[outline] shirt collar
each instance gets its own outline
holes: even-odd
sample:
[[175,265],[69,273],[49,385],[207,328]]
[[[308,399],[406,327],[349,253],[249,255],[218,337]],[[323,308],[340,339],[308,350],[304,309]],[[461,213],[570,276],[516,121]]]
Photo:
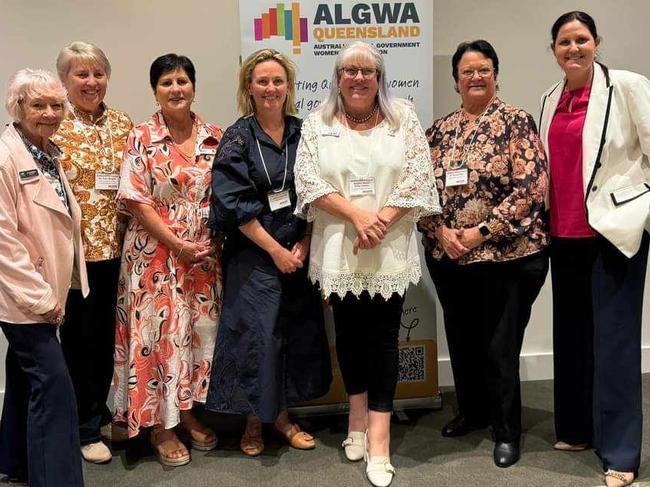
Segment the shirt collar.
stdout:
[[[190,114],[197,124],[197,155],[208,153],[214,153],[218,145],[218,141],[214,136],[208,125],[197,115],[193,112]],[[172,138],[161,111],[157,111],[152,117],[149,122],[150,126],[151,143],[159,143],[165,141],[171,141]]]
[[[285,145],[285,141],[292,139],[295,134],[300,134],[301,120],[292,116],[285,116],[285,127],[281,146]],[[271,138],[262,128],[254,115],[250,115],[249,118],[253,133],[257,139],[273,145],[277,145]]]
[[24,134],[18,125],[14,123],[14,127],[28,151],[35,159],[39,161],[54,162],[54,159],[58,158],[61,153],[59,148],[49,139],[44,151],[31,142]]
[[77,119],[87,125],[95,125],[100,124],[106,121],[108,112],[107,107],[103,101],[100,105],[101,111],[100,115],[96,118],[86,112],[79,109],[75,106],[71,104],[71,116],[73,119]]

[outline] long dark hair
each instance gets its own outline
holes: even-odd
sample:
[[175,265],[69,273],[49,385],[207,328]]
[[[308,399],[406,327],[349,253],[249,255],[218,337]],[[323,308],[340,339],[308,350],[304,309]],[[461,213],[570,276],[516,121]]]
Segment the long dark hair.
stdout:
[[[573,21],[577,21],[585,25],[596,42],[600,41],[594,19],[588,14],[582,11],[571,11],[560,16],[554,23],[551,28],[552,46],[550,47],[554,48],[559,31],[563,25]],[[609,70],[606,65],[597,60],[595,62],[602,67],[608,86],[610,83]]]

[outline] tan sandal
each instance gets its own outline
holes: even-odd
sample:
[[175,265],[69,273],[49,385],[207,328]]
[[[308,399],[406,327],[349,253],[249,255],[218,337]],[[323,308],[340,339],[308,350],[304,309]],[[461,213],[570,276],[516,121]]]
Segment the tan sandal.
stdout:
[[625,487],[631,485],[635,481],[635,476],[633,472],[623,472],[615,471],[610,469],[605,472],[605,483],[607,487]]
[[297,449],[306,450],[314,449],[316,445],[315,440],[313,436],[301,430],[298,424],[292,423],[288,432],[286,433],[282,431],[275,425],[274,428],[278,435],[279,435],[287,441],[290,446]]
[[240,441],[240,448],[245,455],[253,457],[259,456],[264,451],[265,446],[262,434],[261,424],[260,426],[250,429],[250,431],[247,427]]
[[[167,430],[160,426],[156,426],[151,430],[150,439],[151,444],[155,451],[159,461],[164,466],[176,467],[188,464],[191,459],[190,454],[184,444],[177,437],[173,430]],[[181,456],[171,456],[177,452],[181,452]],[[166,439],[162,436],[168,436]]]
[[215,448],[218,442],[218,438],[213,430],[199,422],[189,411],[181,413],[181,421],[180,426],[188,435],[193,449],[200,451],[209,451]]

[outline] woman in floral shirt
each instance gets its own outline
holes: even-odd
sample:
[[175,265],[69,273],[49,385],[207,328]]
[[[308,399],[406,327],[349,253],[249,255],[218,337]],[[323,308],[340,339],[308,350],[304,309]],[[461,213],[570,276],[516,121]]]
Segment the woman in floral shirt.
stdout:
[[190,461],[189,452],[174,432],[177,425],[189,436],[193,449],[210,450],[218,443],[214,432],[199,422],[190,412],[195,402],[205,402],[221,305],[221,270],[218,251],[210,244],[207,223],[209,209],[212,162],[221,137],[221,129],[203,121],[190,110],[195,94],[195,69],[188,57],[168,54],[155,59],[150,70],[150,83],[161,109],[146,122],[135,127],[130,134],[124,154],[118,198],[123,210],[130,216],[124,243],[118,287],[115,365],[115,419],[127,423],[129,436],[136,436],[142,427],[152,427],[151,440],[161,463],[168,466],[184,465]]
[[494,460],[499,467],[508,467],[518,460],[521,429],[521,407],[519,377],[519,355],[532,304],[540,291],[548,269],[547,255],[543,251],[547,243],[543,209],[548,180],[544,155],[532,117],[524,111],[503,102],[496,97],[498,66],[498,57],[490,44],[483,40],[460,44],[452,60],[453,76],[462,99],[462,108],[436,121],[427,132],[437,184],[443,208],[442,214],[422,219],[418,225],[425,237],[427,264],[442,306],[458,403],[458,415],[442,429],[443,436],[458,436],[491,423],[495,439]]

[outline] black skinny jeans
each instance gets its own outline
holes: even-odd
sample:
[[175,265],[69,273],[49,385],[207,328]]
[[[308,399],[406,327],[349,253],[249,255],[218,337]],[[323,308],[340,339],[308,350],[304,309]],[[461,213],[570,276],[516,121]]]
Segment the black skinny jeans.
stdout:
[[335,295],[331,297],[336,335],[336,347],[339,365],[347,393],[350,395],[368,392],[368,409],[380,412],[392,412],[393,402],[398,376],[398,340],[404,297],[394,293],[387,301],[380,295],[370,296],[366,290],[358,298],[349,293],[342,299]]

